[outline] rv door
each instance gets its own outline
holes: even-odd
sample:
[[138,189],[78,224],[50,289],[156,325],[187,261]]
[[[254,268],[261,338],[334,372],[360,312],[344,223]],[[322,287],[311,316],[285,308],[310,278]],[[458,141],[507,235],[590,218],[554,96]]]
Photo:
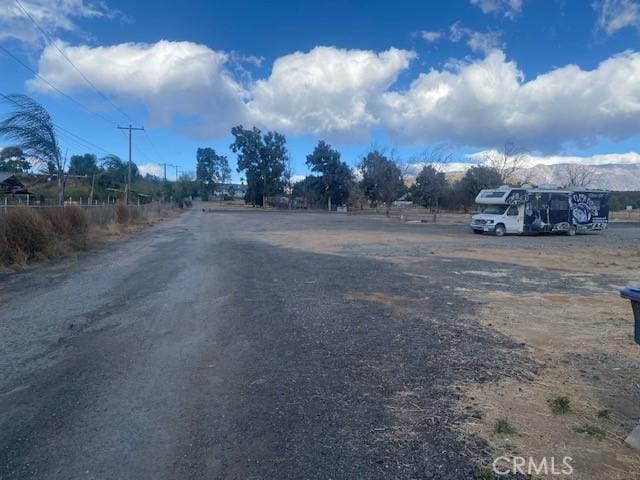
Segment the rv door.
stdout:
[[507,210],[504,216],[504,222],[507,233],[522,233],[523,219],[523,209],[516,205],[511,205]]

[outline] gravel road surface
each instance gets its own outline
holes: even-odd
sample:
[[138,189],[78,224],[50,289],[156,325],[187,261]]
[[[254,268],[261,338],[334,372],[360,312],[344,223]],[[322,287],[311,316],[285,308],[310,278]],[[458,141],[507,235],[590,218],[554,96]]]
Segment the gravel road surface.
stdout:
[[[464,281],[455,273],[478,264],[462,259],[422,258],[409,270],[367,255],[337,255],[280,247],[261,241],[261,233],[296,226],[300,231],[341,227],[347,235],[356,230],[404,228],[375,219],[299,213],[205,212],[195,209],[130,238],[62,262],[30,268],[0,277],[0,479],[389,479],[472,479],[478,464],[474,458],[492,458],[484,440],[463,435],[452,425],[462,417],[478,415],[471,406],[466,414],[453,408],[461,381],[490,382],[503,376],[536,370],[519,345],[492,331],[458,321],[462,314],[473,313],[474,304],[452,290],[451,283]],[[378,300],[410,295],[412,309]],[[452,238],[469,232],[461,225],[451,233]]]

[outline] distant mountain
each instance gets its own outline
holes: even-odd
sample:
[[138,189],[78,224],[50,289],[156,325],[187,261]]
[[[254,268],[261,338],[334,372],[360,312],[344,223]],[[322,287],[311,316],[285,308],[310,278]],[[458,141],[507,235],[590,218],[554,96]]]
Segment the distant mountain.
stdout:
[[[537,185],[548,184],[561,186],[568,184],[568,168],[576,165],[585,165],[592,173],[589,188],[617,191],[640,191],[640,163],[606,163],[592,164],[574,163],[540,164],[520,169],[515,176],[526,179],[526,183]],[[446,166],[445,171],[448,180],[452,182],[461,179],[472,164],[457,163]],[[413,184],[417,175],[425,164],[411,164],[405,175],[405,182],[408,186]]]
[[[593,172],[592,181],[589,185],[590,188],[595,188],[619,191],[640,191],[640,163],[617,164],[613,163],[611,164],[585,165]],[[539,185],[546,184],[562,185],[567,183],[567,168],[569,164],[562,164],[546,165],[541,164],[528,168],[522,169],[520,173],[522,177],[528,179],[528,183]]]

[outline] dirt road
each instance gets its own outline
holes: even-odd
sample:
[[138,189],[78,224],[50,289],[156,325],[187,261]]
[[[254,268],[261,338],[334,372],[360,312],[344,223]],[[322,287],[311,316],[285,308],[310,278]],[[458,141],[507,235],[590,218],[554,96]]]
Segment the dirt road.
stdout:
[[[0,277],[0,479],[99,479],[326,479],[379,478],[472,479],[480,458],[490,462],[494,453],[479,435],[462,435],[455,424],[483,416],[471,403],[463,412],[456,405],[465,381],[483,384],[535,374],[538,365],[526,355],[524,345],[478,323],[460,321],[479,309],[455,284],[464,281],[458,272],[474,268],[473,260],[432,256],[409,268],[367,255],[348,255],[282,245],[272,240],[286,227],[311,242],[318,230],[331,229],[355,236],[366,230],[399,228],[376,219],[290,213],[205,213],[195,209],[127,240],[61,263],[40,266]],[[554,276],[548,275],[544,289],[554,285]]]

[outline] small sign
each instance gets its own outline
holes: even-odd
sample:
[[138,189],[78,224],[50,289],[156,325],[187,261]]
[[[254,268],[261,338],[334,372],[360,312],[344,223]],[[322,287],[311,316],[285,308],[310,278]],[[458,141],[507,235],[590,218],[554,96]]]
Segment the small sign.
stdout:
[[633,210],[633,206],[629,205],[627,205],[626,208],[627,211],[631,211]]

